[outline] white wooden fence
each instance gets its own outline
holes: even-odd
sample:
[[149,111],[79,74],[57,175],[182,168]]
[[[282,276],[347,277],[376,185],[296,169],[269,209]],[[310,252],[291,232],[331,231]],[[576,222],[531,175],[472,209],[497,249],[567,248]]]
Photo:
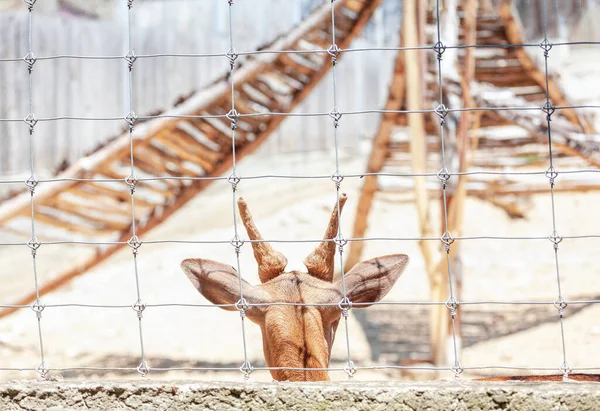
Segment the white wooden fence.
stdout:
[[[61,58],[36,61],[33,73],[33,112],[40,118],[68,116],[87,117],[123,117],[126,112],[125,68],[127,63],[122,59],[96,59]],[[170,53],[225,53],[229,47],[228,5],[226,1],[218,0],[137,1],[133,9],[131,31],[134,51],[139,55]],[[228,60],[224,57],[198,58],[174,57],[141,58],[136,62],[133,77],[133,109],[139,115],[170,107],[178,96],[203,87],[228,70]],[[126,41],[127,13],[111,21],[90,20],[66,15],[50,16],[33,13],[33,50],[37,57],[68,55],[93,56],[123,56],[127,50]],[[38,123],[35,136],[36,172],[39,176],[51,174],[53,169],[65,159],[72,161],[121,130],[125,121],[58,120]],[[320,0],[239,0],[234,9],[233,24],[234,42],[237,52],[250,51],[269,42],[299,22]],[[373,51],[365,53],[348,53],[338,64],[338,107],[343,111],[378,108],[384,103],[394,55],[392,51]],[[291,151],[325,149],[333,145],[331,119],[326,117],[288,118],[263,149],[270,154]],[[0,62],[0,119],[23,119],[29,113],[28,100],[27,68],[23,61],[11,62]],[[28,140],[26,124],[20,122],[0,122],[0,175],[20,175],[28,170]],[[400,7],[397,0],[386,0],[375,16],[376,24],[371,23],[354,46],[367,47],[397,44]],[[0,12],[0,58],[18,58],[27,55],[28,13],[23,11]],[[360,139],[373,133],[378,120],[376,115],[346,116],[341,124],[341,146],[354,148]],[[329,112],[333,106],[331,78],[326,78],[298,110],[302,112]]]
[[[67,116],[92,117],[122,117],[126,113],[125,64],[123,59],[100,60],[61,58],[36,61],[33,78],[33,110],[39,118]],[[131,30],[134,51],[139,54],[225,53],[229,47],[228,7],[226,0],[136,0],[132,15]],[[33,51],[39,57],[66,55],[95,56],[123,56],[127,50],[127,17],[123,0],[115,0],[116,18],[110,21],[91,20],[69,15],[46,15],[34,12]],[[199,58],[173,57],[141,58],[134,65],[133,104],[135,113],[144,114],[170,107],[177,97],[203,87],[228,70],[228,62],[225,57]],[[234,43],[237,51],[250,51],[273,40],[296,24],[315,7],[327,0],[236,0],[233,18]],[[121,130],[125,121],[90,121],[61,120],[39,123],[36,127],[36,173],[40,176],[49,175],[64,159],[72,161]],[[341,111],[381,108],[385,100],[394,57],[394,51],[372,51],[345,54],[337,68],[338,106]],[[267,154],[328,149],[333,145],[331,119],[324,117],[288,118],[261,150]],[[28,113],[27,69],[24,61],[0,63],[0,119],[23,119]],[[0,175],[28,175],[28,140],[26,124],[0,122]],[[372,21],[353,47],[397,46],[400,20],[401,0],[383,0]],[[20,58],[27,54],[28,13],[24,11],[0,12],[0,58]],[[571,25],[578,40],[599,40],[584,18],[578,26],[572,15],[596,12],[594,0],[572,0],[559,3],[560,10],[548,2],[549,30],[557,35],[562,25]],[[355,148],[360,140],[372,136],[380,116],[370,115],[345,116],[341,123],[340,143],[343,148]],[[333,107],[331,78],[327,77],[296,111],[302,112],[328,112]],[[537,24],[541,17],[538,3],[518,0],[532,37],[536,36]]]

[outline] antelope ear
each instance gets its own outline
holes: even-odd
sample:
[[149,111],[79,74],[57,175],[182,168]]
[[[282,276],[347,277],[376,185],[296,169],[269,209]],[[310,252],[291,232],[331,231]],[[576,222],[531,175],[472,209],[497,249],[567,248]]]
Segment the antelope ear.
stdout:
[[[395,254],[376,258],[364,261],[354,266],[349,272],[345,274],[346,294],[352,303],[371,303],[379,301],[388,293],[405,269],[409,262],[409,256],[402,254]],[[337,288],[342,290],[341,278],[337,280]],[[357,305],[355,308],[365,308],[371,304]]]
[[[240,300],[240,278],[237,272],[233,267],[217,262],[205,259],[186,259],[181,262],[181,268],[197,290],[208,300],[214,304],[234,304]],[[258,287],[252,285],[241,278],[243,298],[249,303],[262,303],[270,301],[270,296],[266,291]],[[234,306],[224,306],[220,308],[231,311],[237,310]]]

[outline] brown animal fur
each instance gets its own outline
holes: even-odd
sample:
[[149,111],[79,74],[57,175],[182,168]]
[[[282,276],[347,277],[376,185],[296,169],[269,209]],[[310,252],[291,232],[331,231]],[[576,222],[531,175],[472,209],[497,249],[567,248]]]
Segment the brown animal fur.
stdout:
[[[308,272],[284,272],[287,261],[283,255],[275,251],[266,242],[252,243],[254,254],[259,266],[260,285],[252,285],[241,279],[242,294],[248,305],[246,316],[261,327],[265,359],[268,366],[277,368],[270,371],[275,380],[304,381],[314,381],[329,380],[327,372],[319,369],[328,368],[335,335],[342,312],[337,304],[343,300],[342,278],[333,282],[335,244],[330,241],[320,243],[316,250],[304,261]],[[395,283],[409,262],[408,256],[400,254],[380,257],[359,263],[344,275],[347,298],[358,308],[366,307],[384,297]],[[236,310],[235,304],[240,300],[240,278],[233,267],[206,259],[186,259],[181,264],[182,269],[201,294],[214,304],[223,304],[221,308],[232,311]],[[238,204],[242,218],[250,239],[262,240],[244,200],[240,197]],[[324,239],[333,239],[338,233],[338,212],[336,203]],[[346,200],[346,195],[341,195],[339,201],[340,212]]]

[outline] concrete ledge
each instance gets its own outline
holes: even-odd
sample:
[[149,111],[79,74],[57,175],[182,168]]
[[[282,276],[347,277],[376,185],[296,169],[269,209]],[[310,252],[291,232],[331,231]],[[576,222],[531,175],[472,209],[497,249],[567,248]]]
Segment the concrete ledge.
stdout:
[[289,409],[296,410],[471,410],[600,410],[600,386],[596,383],[548,383],[448,381],[403,383],[335,383],[329,384],[301,383],[196,383],[188,381],[84,382],[36,382],[25,381],[0,384],[0,409],[4,411],[21,410],[109,409],[144,410],[275,410]]

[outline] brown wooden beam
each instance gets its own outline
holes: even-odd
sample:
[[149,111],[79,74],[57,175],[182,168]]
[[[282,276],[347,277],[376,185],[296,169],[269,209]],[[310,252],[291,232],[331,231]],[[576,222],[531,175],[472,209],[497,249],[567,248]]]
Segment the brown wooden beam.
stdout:
[[[513,0],[502,0],[499,9],[499,14],[504,21],[506,26],[506,35],[510,44],[521,44],[524,42],[521,34],[521,26],[515,17],[516,14]],[[545,90],[546,88],[546,75],[545,71],[540,70],[523,47],[514,47],[515,53],[528,76]],[[551,75],[548,79],[548,90],[549,98],[554,106],[568,106],[570,105],[558,85]],[[565,114],[572,123],[579,125],[584,133],[590,134],[595,132],[593,126],[584,118],[576,113],[575,109],[565,109]]]

